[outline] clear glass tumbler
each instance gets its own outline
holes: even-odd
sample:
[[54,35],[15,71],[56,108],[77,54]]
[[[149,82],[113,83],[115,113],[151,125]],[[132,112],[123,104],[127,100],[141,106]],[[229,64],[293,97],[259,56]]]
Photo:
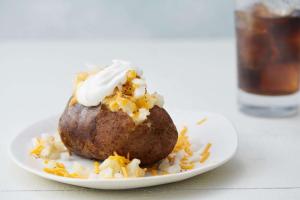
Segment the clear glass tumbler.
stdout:
[[238,79],[239,92],[238,93],[238,99],[240,110],[246,113],[258,116],[269,117],[281,117],[290,116],[296,114],[298,110],[299,99],[300,65],[300,0],[236,0],[235,21],[236,27],[237,49]]

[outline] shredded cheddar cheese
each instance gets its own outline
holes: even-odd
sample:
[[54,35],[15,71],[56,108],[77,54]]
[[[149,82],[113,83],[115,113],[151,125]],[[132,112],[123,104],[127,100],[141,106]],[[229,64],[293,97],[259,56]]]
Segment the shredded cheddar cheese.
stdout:
[[100,165],[98,161],[95,161],[94,164],[94,172],[95,174],[99,174],[100,170],[99,167]]
[[189,170],[194,168],[195,166],[195,164],[193,163],[187,163],[181,162],[180,165],[181,168],[185,170]]
[[48,164],[49,162],[48,158],[47,160],[46,158],[44,161],[44,164]]
[[127,82],[129,82],[136,78],[137,76],[137,74],[135,70],[129,70],[127,73]]
[[38,142],[38,144],[32,149],[30,153],[32,153],[30,154],[36,157],[39,157],[41,153],[44,148],[44,147],[39,139],[37,140]]
[[205,147],[202,153],[201,154],[200,163],[202,163],[202,164],[209,158],[210,154],[210,152],[209,151],[212,145],[211,143],[208,143]]
[[161,175],[168,175],[169,173],[165,171],[163,171],[162,170]]
[[209,150],[212,145],[211,143],[208,143],[205,147],[202,153],[200,154],[203,155],[204,155],[209,152]]
[[157,176],[158,175],[157,170],[158,169],[151,169],[151,175],[153,176]]
[[202,156],[200,160],[200,164],[201,162],[202,164],[209,158],[210,154],[208,151],[207,153]]
[[127,171],[125,167],[121,167],[122,171],[123,174],[126,179],[128,176],[128,175]]
[[119,164],[123,167],[125,167],[130,161],[130,160],[124,157],[119,155],[118,155],[115,151],[113,156],[109,156],[108,160],[109,159],[114,160],[118,162],[119,162]]
[[73,106],[78,102],[76,97],[74,96],[70,99],[69,104],[69,106]]
[[180,150],[184,150],[187,154],[192,155],[193,153],[191,149],[190,150],[191,145],[188,138],[187,133],[188,130],[186,126],[180,131],[180,134],[179,134],[177,142],[173,151],[174,152],[179,152]]
[[197,122],[198,125],[201,125],[207,121],[207,118],[206,117],[202,119]]
[[56,162],[54,167],[52,168],[45,167],[43,170],[44,171],[47,173],[59,176],[71,178],[81,178],[83,179],[88,177],[80,175],[79,174],[75,172],[73,173],[69,173],[65,167],[63,163]]
[[89,76],[90,74],[87,72],[81,72],[77,74],[75,80],[75,85],[77,85],[82,82],[86,80]]

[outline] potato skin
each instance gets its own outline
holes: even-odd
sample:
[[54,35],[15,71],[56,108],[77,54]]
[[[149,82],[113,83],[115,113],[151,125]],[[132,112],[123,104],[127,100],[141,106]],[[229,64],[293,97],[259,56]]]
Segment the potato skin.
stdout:
[[140,124],[136,125],[132,119],[125,113],[121,111],[113,112],[108,109],[105,105],[101,105],[94,107],[86,107],[80,104],[76,104],[72,106],[67,106],[59,121],[59,132],[63,142],[69,151],[87,158],[99,160],[104,160],[115,152],[125,157],[129,152],[130,158],[137,158],[141,160],[142,165],[150,165],[166,157],[173,149],[177,141],[178,133],[172,120],[168,113],[162,108],[155,106],[150,110],[150,114],[145,121]]

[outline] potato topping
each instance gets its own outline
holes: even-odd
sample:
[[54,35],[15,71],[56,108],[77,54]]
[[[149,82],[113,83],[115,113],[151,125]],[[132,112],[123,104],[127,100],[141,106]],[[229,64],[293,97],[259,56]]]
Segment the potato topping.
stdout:
[[[112,95],[105,97],[102,103],[104,103],[111,111],[115,112],[121,110],[129,115],[137,125],[147,119],[147,117],[150,113],[149,110],[155,106],[163,107],[164,101],[162,96],[156,93],[152,94],[148,94],[146,87],[146,81],[138,75],[138,73],[134,70],[129,70],[126,75],[126,82],[122,86],[116,87]],[[96,72],[91,73],[87,72],[83,72],[78,74],[77,75],[75,81],[75,91],[69,103],[69,106],[73,106],[78,102],[75,94],[80,85],[85,81],[92,75]]]
[[57,159],[62,157],[66,157],[65,154],[66,153],[68,154],[67,150],[63,143],[62,142],[58,133],[57,132],[54,136],[47,134],[43,134],[39,137],[34,138],[32,139],[33,147],[30,152],[34,157],[48,159]]
[[213,144],[209,143],[201,149],[197,151],[193,151],[187,134],[188,130],[185,126],[180,132],[177,143],[176,144],[172,153],[166,158],[162,160],[158,167],[159,170],[168,173],[177,173],[183,171],[194,169],[196,165],[202,164],[209,158],[210,154],[210,149],[212,145]]
[[115,89],[114,93],[110,96],[105,98],[103,102],[110,110],[114,112],[120,110],[128,114],[137,124],[143,122],[147,117],[151,113],[148,111],[156,105],[162,107],[163,105],[163,97],[156,93],[152,94],[147,93],[145,80],[138,76],[136,72],[132,70],[127,72],[127,79],[126,83],[119,87]]
[[145,175],[145,170],[139,167],[140,163],[141,163],[139,159],[134,159],[130,161],[129,159],[114,153],[114,155],[110,156],[106,159],[101,164],[99,168],[100,171],[99,176],[103,178],[118,178],[137,177],[141,177]]
[[78,178],[85,179],[89,177],[89,173],[88,169],[87,169],[80,164],[76,162],[73,165],[71,170],[68,170],[63,163],[51,160],[52,161],[50,161],[46,163],[46,167],[43,170],[44,172],[55,175],[64,177],[73,178]]
[[[47,173],[59,176],[71,178],[79,178],[83,179],[88,178],[129,178],[149,176],[163,175],[181,172],[194,169],[196,166],[203,165],[210,157],[212,144],[208,143],[200,148],[194,149],[189,140],[187,127],[183,127],[178,137],[178,140],[172,152],[167,157],[147,168],[140,168],[141,161],[136,158],[130,159],[129,153],[126,157],[118,155],[116,152],[102,162],[94,161],[92,166],[93,168],[86,167],[77,162],[73,162],[73,157],[69,159],[70,155],[67,151],[64,145],[59,138],[59,135],[52,136],[47,134],[43,134],[39,137],[33,138],[33,148],[30,153],[37,158],[41,158],[45,166],[42,170]],[[61,161],[68,161],[64,163]],[[71,165],[69,164],[71,160]]]

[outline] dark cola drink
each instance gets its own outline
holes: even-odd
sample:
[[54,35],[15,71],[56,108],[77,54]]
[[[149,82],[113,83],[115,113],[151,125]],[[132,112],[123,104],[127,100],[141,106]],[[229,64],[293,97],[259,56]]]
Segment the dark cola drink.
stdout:
[[245,92],[259,95],[276,96],[289,95],[297,93],[299,89],[300,75],[299,71],[300,69],[300,10],[295,9],[284,15],[275,14],[263,4],[255,4],[250,7],[235,12],[238,59],[238,84],[240,89]]

